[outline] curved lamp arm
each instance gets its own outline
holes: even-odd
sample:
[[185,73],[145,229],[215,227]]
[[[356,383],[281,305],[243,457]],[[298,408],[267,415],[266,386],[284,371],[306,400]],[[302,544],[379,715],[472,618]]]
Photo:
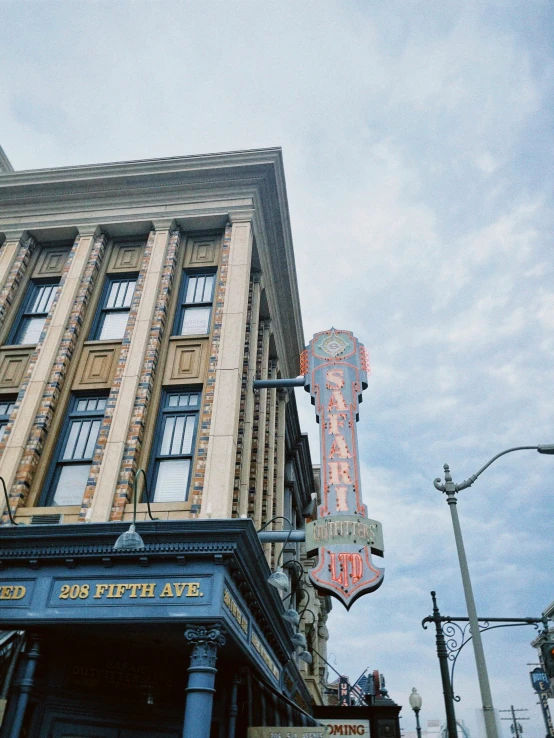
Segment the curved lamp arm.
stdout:
[[505,450],[499,453],[492,458],[478,471],[473,475],[459,484],[453,483],[448,463],[444,465],[445,475],[445,483],[442,484],[440,477],[434,480],[434,485],[436,489],[442,492],[453,493],[469,487],[473,484],[480,475],[496,460],[502,456],[515,451],[522,450],[536,450],[540,453],[554,455],[554,444],[542,444],[544,445],[524,446],[514,447]]
[[276,569],[278,569],[279,565],[287,544],[293,531],[292,524],[290,520],[286,517],[282,516],[276,516],[263,525],[260,529],[255,532],[259,533],[265,529],[269,525],[273,522],[277,520],[283,520],[287,522],[289,526],[289,530],[288,535],[283,545],[276,563]]
[[142,473],[144,480],[144,488],[146,492],[146,499],[148,514],[151,520],[154,521],[160,520],[158,518],[154,518],[152,515],[150,506],[149,491],[146,474],[143,468],[139,468],[135,474],[133,485],[134,507],[134,517],[136,518],[137,491],[139,475]]
[[3,490],[6,502],[6,506],[9,517],[12,525],[19,525],[13,517],[10,505],[9,497],[7,492],[6,485],[4,479],[0,475],[0,481],[2,482]]
[[296,587],[293,591],[283,598],[282,602],[284,603],[288,599],[298,592],[303,592],[306,598],[309,600],[309,594],[307,590],[305,588],[301,587]]

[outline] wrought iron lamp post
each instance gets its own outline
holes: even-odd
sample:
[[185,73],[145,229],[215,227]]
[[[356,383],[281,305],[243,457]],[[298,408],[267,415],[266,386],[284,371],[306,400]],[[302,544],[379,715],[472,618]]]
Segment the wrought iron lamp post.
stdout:
[[450,508],[466,603],[473,640],[473,644],[478,677],[487,738],[498,738],[498,734],[484,652],[482,643],[474,598],[458,515],[456,493],[471,486],[476,480],[495,460],[504,455],[519,450],[536,450],[540,453],[547,454],[554,454],[554,444],[515,447],[503,451],[492,458],[475,474],[459,484],[453,482],[448,463],[444,465],[444,484],[439,477],[434,480],[434,485],[437,490],[446,493],[448,504]]
[[411,707],[415,714],[416,720],[416,724],[417,738],[421,738],[421,730],[419,718],[419,713],[422,706],[422,699],[414,686],[409,697],[409,703]]

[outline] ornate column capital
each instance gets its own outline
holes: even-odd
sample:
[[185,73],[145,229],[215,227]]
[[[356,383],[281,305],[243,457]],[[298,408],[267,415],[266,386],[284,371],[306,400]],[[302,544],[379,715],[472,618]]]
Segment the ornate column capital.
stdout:
[[191,669],[198,668],[211,668],[215,667],[218,647],[225,645],[226,639],[220,628],[216,626],[195,626],[186,629],[185,634],[186,641],[194,646],[191,656]]

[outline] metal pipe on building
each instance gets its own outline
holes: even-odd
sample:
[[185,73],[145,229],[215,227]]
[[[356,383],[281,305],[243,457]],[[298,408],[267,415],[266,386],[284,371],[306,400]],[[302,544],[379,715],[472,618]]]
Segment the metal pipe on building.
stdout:
[[40,656],[40,650],[38,640],[35,636],[31,636],[30,648],[26,655],[26,661],[24,675],[20,684],[20,692],[16,707],[10,734],[11,738],[18,738],[21,734],[22,729],[30,694],[34,686],[35,682],[34,677],[38,660]]

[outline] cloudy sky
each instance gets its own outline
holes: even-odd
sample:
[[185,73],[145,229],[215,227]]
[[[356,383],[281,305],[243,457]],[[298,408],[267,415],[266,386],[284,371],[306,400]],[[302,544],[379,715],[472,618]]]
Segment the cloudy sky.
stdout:
[[[554,290],[552,248],[554,17],[552,0],[373,0],[269,1],[33,2],[0,0],[0,141],[16,170],[277,146],[283,147],[306,338],[332,325],[352,330],[369,349],[373,371],[359,422],[365,500],[370,514],[384,525],[386,581],[379,591],[357,602],[348,615],[337,602],[331,617],[330,661],[354,679],[367,667],[384,672],[391,696],[404,706],[413,685],[423,696],[422,721],[444,716],[433,632],[421,630],[420,620],[431,611],[429,591],[435,588],[444,614],[466,614],[447,504],[431,483],[449,461],[456,482],[467,478],[498,451],[515,445],[554,442],[554,394],[551,387],[554,352]],[[553,458],[525,450],[502,458],[460,497],[459,508],[480,616],[538,616],[553,599]],[[528,708],[525,737],[539,738],[545,731],[529,680],[532,628],[513,628],[484,635],[495,706]],[[455,688],[462,698],[456,711],[475,733],[479,696],[471,646],[460,655]],[[304,429],[310,431],[317,459],[317,434],[307,394],[298,395]],[[412,711],[404,707],[404,729],[413,729]]]

